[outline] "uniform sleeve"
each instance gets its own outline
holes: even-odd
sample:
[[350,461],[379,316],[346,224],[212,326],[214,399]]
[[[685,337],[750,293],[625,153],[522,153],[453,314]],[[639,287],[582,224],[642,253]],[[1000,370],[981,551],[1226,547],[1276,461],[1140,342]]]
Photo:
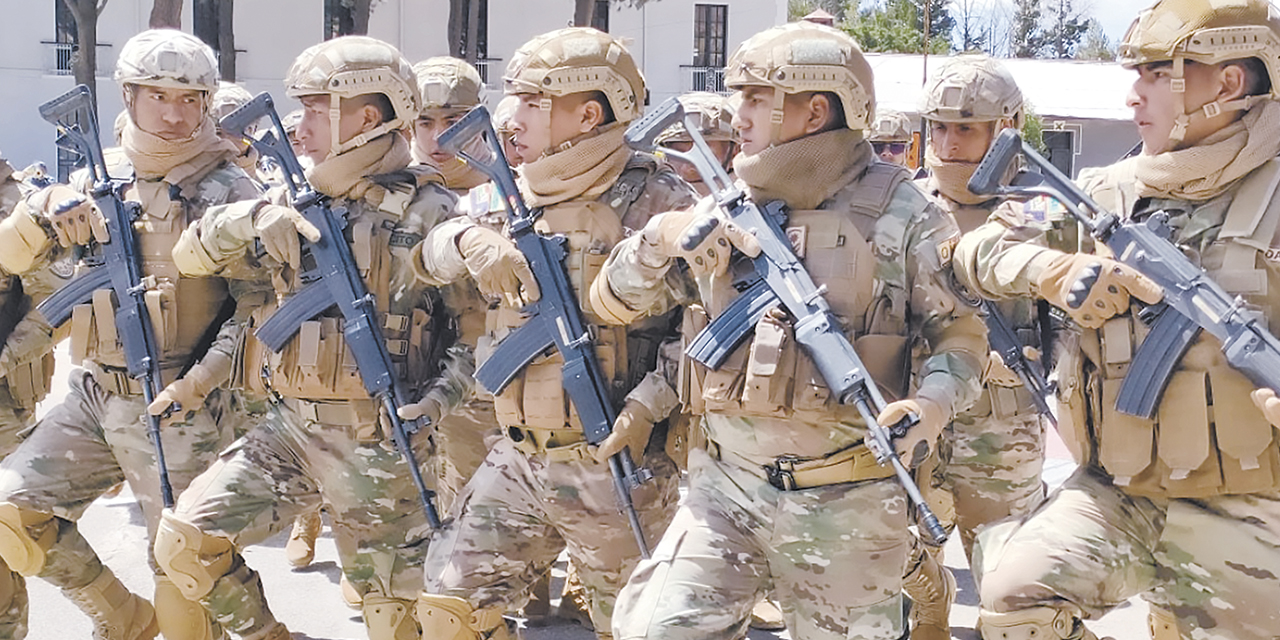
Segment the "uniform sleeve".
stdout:
[[453,217],[432,227],[425,237],[412,251],[411,259],[414,272],[418,279],[432,286],[445,286],[468,276],[465,262],[458,248],[457,239],[476,223],[465,217]]
[[592,312],[609,324],[626,325],[642,317],[660,316],[677,306],[696,299],[696,284],[672,259],[664,266],[655,268],[641,263],[637,256],[641,236],[637,232],[616,245],[591,287],[589,302]]
[[439,415],[444,416],[460,408],[473,394],[475,382],[474,375],[476,368],[474,352],[469,345],[455,344],[446,350],[439,374],[430,381],[422,395],[422,400],[433,402],[440,410]]
[[1036,295],[1034,282],[1050,251],[1047,247],[1046,227],[1026,218],[1016,206],[1001,205],[992,214],[986,223],[964,235],[956,247],[953,264],[957,279],[963,285],[984,298],[999,300]]

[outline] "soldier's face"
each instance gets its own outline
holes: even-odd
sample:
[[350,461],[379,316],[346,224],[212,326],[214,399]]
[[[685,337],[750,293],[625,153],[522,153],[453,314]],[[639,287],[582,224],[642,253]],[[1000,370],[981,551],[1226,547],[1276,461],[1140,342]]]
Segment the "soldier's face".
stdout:
[[414,145],[418,157],[433,165],[439,167],[457,156],[442,151],[436,141],[437,137],[450,126],[459,120],[467,113],[464,109],[427,109],[416,119],[413,131]]
[[518,103],[510,122],[514,147],[522,162],[532,162],[541,157],[544,153],[594,129],[602,123],[599,105],[584,94],[551,97],[551,110],[543,110],[541,104],[543,98],[542,94],[518,94]]
[[132,106],[132,116],[137,128],[166,140],[180,140],[190,137],[201,124],[205,113],[205,97],[203,92],[195,90],[186,90],[138,85],[133,89]]
[[977,163],[981,161],[992,141],[995,127],[993,122],[945,122],[931,121],[929,143],[935,155],[942,161],[951,162]]
[[[295,134],[299,145],[307,157],[315,163],[319,163],[328,157],[332,143],[332,124],[330,118],[330,95],[313,95],[300,98],[303,108],[303,114]],[[344,100],[340,110],[339,127],[339,143],[344,143],[362,132],[370,130],[379,124],[381,116],[376,106]]]
[[[699,187],[704,180],[692,164],[675,158],[670,158],[671,164],[681,178],[702,192],[703,188]],[[729,168],[734,153],[734,142],[726,140],[706,140],[707,145],[723,167]],[[694,145],[691,141],[673,141],[663,145],[676,151],[685,152],[691,151]]]
[[825,130],[830,126],[831,111],[826,97],[813,92],[786,95],[783,104],[783,119],[777,140],[774,139],[771,117],[774,101],[774,87],[748,86],[741,90],[741,103],[731,124],[739,134],[741,153],[748,155],[759,153],[773,144],[780,144]]
[[[1176,96],[1172,89],[1172,64],[1168,62],[1157,62],[1137,66],[1138,75],[1125,102],[1133,111],[1133,120],[1137,126],[1146,155],[1174,150],[1170,138],[1178,113]],[[1184,67],[1185,91],[1183,95],[1183,107],[1187,113],[1194,113],[1214,99],[1230,99],[1224,92],[1223,66],[1219,65],[1205,65],[1188,60]],[[1176,148],[1192,146],[1231,121],[1233,114],[1227,113],[1215,118],[1195,117]]]

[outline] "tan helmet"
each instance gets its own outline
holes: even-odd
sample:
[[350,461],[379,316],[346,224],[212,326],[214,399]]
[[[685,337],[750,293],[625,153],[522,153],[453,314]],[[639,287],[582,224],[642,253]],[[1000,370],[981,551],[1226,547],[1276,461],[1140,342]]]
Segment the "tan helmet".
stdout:
[[217,121],[252,100],[252,96],[246,89],[235,83],[222,81],[219,85],[210,102],[210,113],[214,120]]
[[296,109],[288,113],[281,118],[281,123],[286,135],[293,135],[296,131],[301,122],[304,113],[302,109]]
[[[1172,62],[1172,83],[1178,115],[1170,138],[1173,145],[1182,140],[1192,119],[1212,117],[1223,111],[1246,110],[1261,99],[1280,99],[1280,14],[1268,0],[1161,0],[1135,18],[1118,49],[1119,62],[1129,68],[1152,62]],[[1186,114],[1183,99],[1185,91],[1184,65],[1186,60],[1212,64],[1246,58],[1258,58],[1265,66],[1270,82],[1270,92],[1265,96],[1251,96],[1228,102],[1212,101],[1193,114]]]
[[[415,75],[410,64],[394,46],[374,38],[363,36],[343,36],[326,41],[308,48],[297,57],[285,79],[286,94],[295,98],[314,95],[330,95],[330,112],[331,134],[330,156],[334,156],[388,133],[411,125],[419,113],[421,101]],[[339,143],[340,100],[369,94],[381,94],[387,97],[394,111],[393,119],[344,143]]]
[[882,108],[877,110],[875,119],[869,130],[868,140],[872,142],[908,142],[911,138],[911,124],[909,118],[904,114],[895,110]]
[[166,88],[199,90],[211,93],[217,89],[219,80],[218,66],[214,53],[210,47],[192,35],[174,29],[154,29],[141,32],[128,40],[120,50],[114,77],[120,85],[142,85]]
[[1021,127],[1023,112],[1023,96],[1015,80],[1003,64],[985,54],[964,54],[947,58],[928,79],[923,90],[920,110],[923,117],[929,120],[943,122],[985,122],[1007,120],[1012,127]]
[[[569,27],[537,36],[519,48],[513,55],[504,75],[504,93],[509,94],[535,93],[547,98],[600,90],[606,97],[617,121],[626,123],[638,117],[642,109],[645,95],[644,79],[633,58],[621,41],[601,31],[584,27]],[[550,99],[543,99],[543,111],[550,111]]]
[[512,128],[512,120],[519,102],[519,97],[512,95],[502,97],[494,109],[491,116],[493,125],[496,131],[500,133],[510,133]]
[[462,59],[445,56],[431,57],[412,66],[422,99],[422,109],[470,109],[480,103],[483,82],[477,69]]
[[[690,92],[679,97],[687,116],[691,115],[697,120],[699,132],[705,140],[736,141],[736,135],[731,125],[735,110],[727,97],[715,93],[705,92]],[[692,139],[686,130],[684,122],[679,122],[662,131],[656,138],[657,145],[665,145],[671,142],[691,142]]]
[[767,29],[744,41],[730,58],[725,68],[725,85],[736,90],[749,86],[767,86],[775,89],[772,119],[776,139],[782,123],[784,94],[794,94],[809,91],[833,92],[841,99],[847,127],[858,131],[868,129],[875,107],[873,73],[857,43],[847,34],[834,28],[809,22],[795,22]]

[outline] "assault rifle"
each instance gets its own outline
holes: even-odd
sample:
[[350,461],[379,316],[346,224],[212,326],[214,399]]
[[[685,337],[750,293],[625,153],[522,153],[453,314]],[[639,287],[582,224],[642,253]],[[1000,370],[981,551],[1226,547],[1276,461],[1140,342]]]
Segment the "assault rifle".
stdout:
[[1057,420],[1045,398],[1049,390],[1049,386],[1040,370],[1031,364],[1025,353],[1022,341],[994,302],[985,299],[980,302],[981,313],[988,332],[988,341],[992,350],[996,352],[1007,367],[1018,375],[1028,393],[1030,394],[1038,412],[1057,429]]
[[[148,277],[143,274],[139,241],[133,225],[141,213],[140,204],[123,200],[122,192],[132,181],[115,179],[108,175],[90,90],[85,85],[79,85],[68,92],[39,106],[40,116],[57,127],[59,147],[77,152],[85,159],[91,185],[91,196],[104,219],[110,239],[97,245],[97,255],[85,258],[88,268],[39,304],[37,308],[55,328],[66,322],[77,305],[90,303],[96,291],[110,291],[115,312],[115,325],[124,354],[128,376],[140,383],[146,405],[150,405],[161,390],[161,361],[151,317],[146,304]],[[164,507],[172,508],[174,500],[161,438],[160,417],[147,411],[148,433],[154,447]]]
[[[1227,362],[1260,387],[1280,390],[1280,343],[1259,318],[1246,309],[1243,299],[1230,295],[1171,242],[1172,233],[1165,212],[1157,212],[1141,222],[1126,219],[1102,208],[1010,128],[1001,132],[968,183],[968,189],[979,194],[995,194],[1022,198],[1043,195],[1056,199],[1099,241],[1108,246],[1118,260],[1133,267],[1162,287],[1165,296],[1161,302],[1144,308],[1138,315],[1152,327],[1131,363],[1117,395],[1116,410],[1151,419],[1177,364],[1203,329],[1220,340]],[[1019,152],[1044,174],[1043,186],[1001,186],[1000,177]]]
[[754,330],[755,326],[769,309],[781,306],[794,320],[795,339],[818,369],[831,393],[842,404],[854,406],[867,424],[868,444],[880,464],[890,464],[918,512],[918,522],[937,545],[946,541],[946,533],[920,493],[909,471],[897,455],[891,439],[902,436],[919,420],[912,416],[886,429],[876,418],[887,404],[824,297],[826,289],[815,284],[782,228],[787,215],[782,202],[773,201],[761,208],[734,184],[699,132],[697,124],[686,121],[684,110],[677,98],[671,98],[629,126],[625,138],[632,148],[654,152],[656,136],[674,123],[683,122],[695,148],[687,153],[663,148],[660,153],[694,164],[719,205],[739,227],[755,232],[762,251],[752,262],[754,271],[732,303],[693,339],[685,353],[710,369],[716,369]]
[[[425,420],[405,421],[399,415],[397,409],[408,404],[382,333],[374,298],[367,290],[343,232],[347,222],[345,209],[331,207],[331,199],[311,188],[289,141],[270,95],[265,92],[221,119],[219,126],[225,134],[240,137],[251,144],[265,157],[270,157],[279,164],[291,197],[291,205],[320,231],[320,239],[313,243],[302,240],[313,266],[300,275],[305,286],[289,297],[254,333],[273,352],[280,352],[305,323],[333,306],[344,316],[343,337],[356,362],[363,384],[370,395],[382,403],[384,417],[390,425],[393,439],[405,460],[429,524],[437,529],[442,525],[433,501],[435,493],[426,487],[410,443],[410,436],[425,426]],[[272,129],[258,139],[248,135],[249,129],[264,117],[270,118]]]
[[[567,240],[564,236],[543,236],[536,231],[534,225],[542,213],[541,209],[529,210],[519,193],[513,173],[502,151],[501,142],[493,128],[488,108],[479,105],[437,137],[437,142],[443,150],[460,155],[471,165],[491,178],[503,196],[509,219],[509,231],[513,240],[528,262],[541,292],[540,299],[523,310],[528,320],[498,344],[489,358],[478,367],[474,377],[490,392],[499,393],[536,357],[554,347],[563,357],[563,385],[577,412],[587,443],[597,446],[611,434],[616,415],[609,388],[596,354],[595,343],[577,300],[564,264]],[[653,477],[649,471],[635,466],[628,447],[610,458],[609,464],[618,501],[629,522],[642,556],[648,559],[649,550],[631,495],[632,490]]]

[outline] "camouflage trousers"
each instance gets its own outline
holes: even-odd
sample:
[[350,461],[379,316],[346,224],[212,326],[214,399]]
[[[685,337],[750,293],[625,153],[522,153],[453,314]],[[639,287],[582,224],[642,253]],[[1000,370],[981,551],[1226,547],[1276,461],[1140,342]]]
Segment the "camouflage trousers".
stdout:
[[[163,509],[154,450],[143,418],[145,405],[141,396],[119,396],[104,391],[87,371],[78,368],[71,371],[68,395],[42,418],[17,448],[0,463],[0,502],[12,503],[24,511],[56,515],[57,534],[39,577],[61,588],[79,588],[96,578],[104,567],[95,551],[80,534],[75,523],[94,500],[122,481],[128,482],[140,506],[152,541]],[[206,402],[206,411],[196,413],[190,422],[167,426],[162,435],[169,475],[175,493],[184,488],[215,459],[217,452],[230,442],[229,432],[221,425],[227,404],[225,395],[215,392]],[[8,615],[17,613],[10,607],[0,625],[8,624]],[[151,559],[152,570],[159,570]]]
[[1182,637],[1238,640],[1280,637],[1280,612],[1275,603],[1280,590],[1280,491],[1199,499],[1154,500],[1126,494],[1101,470],[1082,467],[1034,513],[1025,519],[993,525],[980,534],[974,563],[982,610],[1001,613],[1041,606],[1060,608],[1075,606],[1085,619],[1095,618],[1138,594],[1176,614]]
[[753,606],[771,589],[782,610],[791,637],[799,640],[898,639],[904,630],[901,595],[902,575],[910,538],[906,494],[893,478],[786,492],[774,488],[757,472],[715,459],[704,449],[690,450],[689,491],[674,520],[649,560],[642,561],[619,596],[613,631],[618,640],[732,640],[745,634]]
[[460,409],[441,418],[435,428],[436,456],[436,475],[438,479],[438,492],[437,497],[441,513],[451,513],[456,500],[470,478],[484,461],[491,443],[501,437],[492,399],[472,399],[464,404]]
[[[566,548],[589,597],[591,619],[601,637],[608,637],[615,598],[641,556],[626,518],[620,511],[608,466],[589,459],[550,462],[544,454],[528,455],[516,449],[508,438],[497,441],[461,495],[454,516],[437,535],[427,555],[425,592],[464,598],[477,608],[518,609],[527,599],[530,589],[549,568]],[[645,464],[656,478],[632,492],[647,541],[652,545],[667,527],[678,501],[677,473],[673,463],[661,451],[646,456]]]
[[[0,640],[19,640],[26,637],[28,628],[28,597],[24,577],[8,568],[0,558]],[[14,408],[7,397],[8,389],[0,385],[0,458],[6,456],[18,446],[33,421],[32,412]]]
[[[240,548],[261,542],[291,525],[297,515],[315,511],[323,504],[330,515],[341,567],[351,585],[363,596],[375,594],[393,598],[416,600],[422,584],[421,568],[431,532],[403,456],[376,429],[364,438],[352,426],[327,425],[306,420],[283,405],[274,405],[260,424],[226,450],[180,497],[173,515],[204,533],[229,538]],[[217,579],[202,603],[225,629],[244,635],[267,628],[275,622],[265,603],[257,574],[236,557],[228,573]],[[429,477],[430,439],[421,435],[414,439],[414,451],[425,479]]]

